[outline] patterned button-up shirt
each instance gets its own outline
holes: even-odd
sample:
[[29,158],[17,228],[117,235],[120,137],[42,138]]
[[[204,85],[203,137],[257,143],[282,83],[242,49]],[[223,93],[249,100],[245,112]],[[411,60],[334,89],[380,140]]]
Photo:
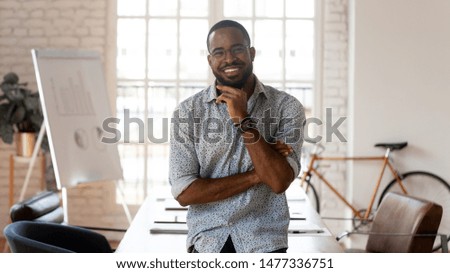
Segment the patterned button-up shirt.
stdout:
[[[215,104],[217,93],[214,84],[184,101],[175,109],[171,125],[170,158],[170,170],[169,177],[172,193],[175,198],[193,182],[198,178],[219,178],[253,170],[253,164],[241,136],[231,121],[225,103]],[[289,212],[285,194],[275,194],[266,184],[260,183],[244,192],[221,201],[189,206],[187,218],[188,231],[187,246],[188,251],[193,245],[200,252],[219,252],[230,235],[237,252],[268,252],[287,247],[287,231],[289,223]],[[297,177],[300,169],[300,154],[303,141],[303,130],[305,122],[304,108],[298,100],[286,93],[264,85],[257,80],[254,92],[248,101],[248,114],[258,120],[257,129],[269,144],[279,139],[291,145],[294,151],[286,158]]]

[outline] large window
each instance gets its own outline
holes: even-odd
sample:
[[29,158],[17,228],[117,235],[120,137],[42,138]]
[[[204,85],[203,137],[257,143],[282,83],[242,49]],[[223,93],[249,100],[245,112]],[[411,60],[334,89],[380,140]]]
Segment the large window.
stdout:
[[178,103],[193,94],[200,91],[214,81],[207,62],[206,35],[211,25],[222,19],[233,19],[243,24],[248,30],[257,53],[254,64],[254,72],[262,82],[293,94],[303,103],[309,115],[313,105],[315,82],[315,40],[316,34],[315,19],[315,0],[132,0],[118,0],[117,14],[117,111],[123,133],[119,147],[124,171],[124,187],[128,203],[140,203],[149,191],[168,184],[169,123],[172,112]]

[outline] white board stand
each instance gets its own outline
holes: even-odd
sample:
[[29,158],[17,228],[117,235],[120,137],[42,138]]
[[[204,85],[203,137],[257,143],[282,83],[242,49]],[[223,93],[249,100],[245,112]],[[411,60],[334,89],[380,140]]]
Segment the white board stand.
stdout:
[[[22,188],[20,193],[19,202],[23,201],[27,190],[32,172],[45,134],[45,123],[42,123],[38,136],[30,161],[28,168]],[[118,180],[115,180],[116,187],[119,189],[120,197],[120,201],[122,205],[125,214],[130,225],[131,224],[132,218],[131,214],[129,210],[128,206],[125,201],[125,197],[123,189]],[[64,222],[67,223],[69,222],[67,207],[67,191],[66,187],[61,187],[63,188],[57,189],[61,191],[62,206],[64,211]]]
[[[45,131],[49,141],[50,151],[58,189],[62,191],[63,205],[67,216],[66,196],[65,189],[84,183],[94,183],[100,181],[116,181],[116,187],[120,193],[119,197],[128,220],[131,224],[131,216],[125,201],[123,189],[118,181],[123,179],[122,169],[117,144],[106,144],[101,141],[103,132],[102,124],[105,119],[112,118],[101,58],[98,52],[81,50],[32,49],[33,60],[44,117],[44,123],[41,127],[36,147],[33,153],[29,169],[34,165]],[[28,173],[20,196],[23,198],[29,179]]]
[[31,175],[42,143],[44,135],[45,135],[45,125],[46,124],[42,123],[38,136],[37,140],[34,147],[33,151],[27,171],[24,182],[22,186],[21,192],[19,198],[19,202],[23,201],[26,193]]

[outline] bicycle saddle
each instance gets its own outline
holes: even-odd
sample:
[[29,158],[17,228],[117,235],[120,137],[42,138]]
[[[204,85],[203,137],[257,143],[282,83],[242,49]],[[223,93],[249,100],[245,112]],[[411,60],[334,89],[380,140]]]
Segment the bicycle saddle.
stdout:
[[392,150],[400,150],[407,146],[408,143],[406,142],[400,142],[396,143],[379,143],[375,144],[375,147],[381,147]]

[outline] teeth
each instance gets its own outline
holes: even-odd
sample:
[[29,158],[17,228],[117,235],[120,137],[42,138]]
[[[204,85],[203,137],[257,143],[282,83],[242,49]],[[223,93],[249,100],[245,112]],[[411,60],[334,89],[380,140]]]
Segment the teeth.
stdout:
[[236,68],[231,68],[229,69],[228,69],[223,70],[227,73],[231,73],[239,70]]

